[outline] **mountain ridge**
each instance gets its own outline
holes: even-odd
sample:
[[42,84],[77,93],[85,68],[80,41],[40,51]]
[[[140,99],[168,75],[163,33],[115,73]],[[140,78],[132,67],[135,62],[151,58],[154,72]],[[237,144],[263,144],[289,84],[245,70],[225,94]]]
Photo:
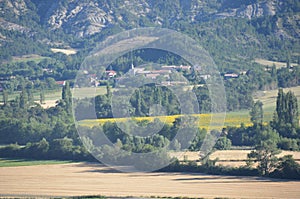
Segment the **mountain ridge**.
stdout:
[[[252,19],[260,17],[273,16],[281,12],[282,8],[283,0],[262,1],[247,1],[243,4],[236,1],[237,3],[230,5],[230,1],[209,1],[194,0],[182,1],[184,0],[170,1],[135,0],[127,1],[108,0],[100,1],[88,1],[82,0],[76,1],[72,0],[54,1],[21,0],[17,1],[7,0],[2,0],[2,18],[9,21],[10,17],[3,17],[3,11],[6,15],[8,11],[17,19],[27,15],[30,11],[39,16],[39,20],[36,22],[51,30],[59,29],[63,29],[66,34],[73,34],[77,37],[87,37],[101,32],[103,29],[112,25],[121,24],[120,26],[124,28],[137,27],[144,26],[143,19],[147,25],[161,25],[178,20],[186,20],[190,23],[197,21],[198,22],[215,19],[232,17]],[[212,2],[222,2],[220,3],[210,3]],[[229,6],[226,7],[226,2]]]

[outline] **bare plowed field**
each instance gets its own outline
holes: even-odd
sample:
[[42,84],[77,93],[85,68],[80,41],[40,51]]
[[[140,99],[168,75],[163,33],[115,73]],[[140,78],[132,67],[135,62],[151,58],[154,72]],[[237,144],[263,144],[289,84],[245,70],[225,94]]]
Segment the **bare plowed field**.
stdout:
[[84,195],[127,196],[144,197],[157,196],[170,196],[174,197],[179,196],[212,198],[218,197],[235,198],[300,198],[300,181],[287,181],[270,179],[266,178],[250,177],[218,176],[207,175],[187,173],[120,173],[103,166],[96,164],[75,163],[71,164],[30,166],[18,167],[4,167],[0,168],[0,196],[18,196],[22,195],[41,196],[75,196]]

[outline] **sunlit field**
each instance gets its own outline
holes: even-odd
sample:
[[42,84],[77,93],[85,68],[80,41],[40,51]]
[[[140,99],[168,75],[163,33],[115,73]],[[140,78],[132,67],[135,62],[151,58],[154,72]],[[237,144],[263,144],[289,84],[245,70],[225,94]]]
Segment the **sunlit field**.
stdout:
[[[210,128],[208,127],[219,129],[217,128],[222,128],[228,126],[240,126],[242,122],[243,123],[247,126],[247,125],[251,125],[250,119],[248,115],[242,112],[231,112],[226,114],[225,122],[224,123],[223,122],[222,117],[218,117],[218,116],[222,116],[222,114],[217,114],[215,115],[217,119],[212,120],[212,114],[205,114],[193,115],[193,116],[198,118],[199,122],[199,127],[202,128]],[[172,124],[175,120],[175,119],[180,117],[180,115],[172,115],[170,116],[165,116],[149,117],[145,117],[123,118],[111,118],[107,119],[87,120],[79,121],[78,125],[89,127],[97,126],[98,125],[102,125],[107,122],[125,122],[129,120],[133,120],[140,121],[145,120],[150,122],[154,121],[155,118],[159,119],[160,121],[168,124]],[[222,124],[223,123],[224,124],[222,126],[218,126],[214,125],[215,124]],[[210,125],[211,122],[215,123],[214,124]]]
[[72,55],[77,53],[77,50],[73,49],[67,49],[55,48],[51,48],[51,51],[55,53],[62,53],[68,55]]
[[[255,62],[266,66],[271,67],[272,67],[274,64],[277,69],[281,68],[286,67],[286,62],[280,62],[272,61],[264,59],[255,59]],[[291,65],[295,66],[298,64],[296,63],[291,63]]]
[[195,173],[122,173],[99,164],[74,163],[72,164],[66,164],[46,165],[19,167],[0,167],[0,174],[1,178],[0,185],[0,192],[2,196],[20,196],[25,194],[29,198],[35,198],[39,196],[43,196],[51,198],[64,198],[78,196],[82,196],[101,195],[110,198],[118,198],[122,197],[129,198],[225,198],[288,198],[299,198],[300,193],[299,189],[300,181],[289,181],[259,177],[227,176],[218,176]]

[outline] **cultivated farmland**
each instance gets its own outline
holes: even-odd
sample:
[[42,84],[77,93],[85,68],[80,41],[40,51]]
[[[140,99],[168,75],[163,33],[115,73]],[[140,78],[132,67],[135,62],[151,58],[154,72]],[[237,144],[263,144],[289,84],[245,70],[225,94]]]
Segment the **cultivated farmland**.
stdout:
[[[252,151],[250,150],[218,150],[220,151],[216,151],[209,156],[209,159],[213,160],[218,158],[217,165],[228,166],[237,167],[246,165],[247,154],[248,154]],[[192,161],[196,161],[199,160],[199,152],[192,152],[188,151],[190,152],[174,152],[170,153],[171,156],[176,158],[181,161],[186,160]],[[292,151],[282,151],[278,156],[278,157],[282,157],[285,155],[292,155],[295,160],[299,163],[300,163],[300,152]]]
[[98,164],[74,163],[73,164],[53,165],[28,166],[22,167],[4,167],[0,168],[0,174],[1,178],[0,185],[0,195],[5,196],[51,196],[49,197],[59,196],[101,195],[115,197],[149,197],[153,196],[168,197],[193,197],[214,198],[218,197],[227,198],[299,198],[300,194],[299,185],[300,187],[300,181],[290,181],[256,177],[217,176],[194,173],[120,173],[116,171]]
[[[270,67],[271,67],[275,65],[276,68],[281,68],[286,67],[286,64],[288,63],[284,62],[280,62],[272,61],[264,59],[255,59],[255,62],[260,64],[263,65]],[[292,66],[296,66],[299,64],[295,63],[291,63]]]

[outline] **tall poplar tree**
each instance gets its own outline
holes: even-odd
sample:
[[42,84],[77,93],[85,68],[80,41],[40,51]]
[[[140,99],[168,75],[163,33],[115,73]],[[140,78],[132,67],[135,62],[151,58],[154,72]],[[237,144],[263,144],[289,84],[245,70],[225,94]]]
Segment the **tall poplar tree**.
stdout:
[[20,99],[19,104],[20,108],[24,109],[27,105],[28,101],[28,96],[26,91],[24,87],[23,87],[22,91],[20,95]]
[[276,104],[276,111],[275,111],[272,123],[272,127],[276,129],[282,136],[287,137],[296,137],[295,133],[297,128],[299,128],[299,116],[297,99],[293,92],[290,91],[285,94],[282,89],[279,89]]
[[72,96],[70,88],[69,82],[66,82],[62,90],[62,99],[65,104],[66,111],[69,113],[71,113],[72,105]]
[[2,94],[3,96],[3,104],[6,105],[8,104],[8,94],[6,90],[4,89]]
[[261,101],[257,101],[252,107],[251,112],[250,110],[251,122],[252,122],[254,126],[256,126],[260,125],[260,127],[262,126],[263,122],[263,103]]

